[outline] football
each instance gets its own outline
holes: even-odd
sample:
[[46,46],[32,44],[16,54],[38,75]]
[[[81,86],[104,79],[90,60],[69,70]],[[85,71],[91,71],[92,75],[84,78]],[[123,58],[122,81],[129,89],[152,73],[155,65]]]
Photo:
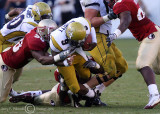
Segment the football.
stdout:
[[92,37],[90,33],[86,38],[84,44],[83,48],[85,49],[89,49],[90,45],[92,42]]

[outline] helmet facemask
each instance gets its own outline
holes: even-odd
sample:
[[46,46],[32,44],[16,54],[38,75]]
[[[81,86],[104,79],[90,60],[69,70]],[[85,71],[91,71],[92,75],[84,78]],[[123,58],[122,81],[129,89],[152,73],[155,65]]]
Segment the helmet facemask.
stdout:
[[37,33],[41,36],[42,40],[49,42],[50,38],[50,36],[51,32],[55,30],[57,28],[57,24],[52,20],[50,19],[44,19],[40,21],[37,28]]
[[50,33],[56,29],[52,27],[48,27],[44,26],[45,27],[37,27],[38,34],[41,36],[41,39],[42,37],[44,41],[49,42],[50,38]]

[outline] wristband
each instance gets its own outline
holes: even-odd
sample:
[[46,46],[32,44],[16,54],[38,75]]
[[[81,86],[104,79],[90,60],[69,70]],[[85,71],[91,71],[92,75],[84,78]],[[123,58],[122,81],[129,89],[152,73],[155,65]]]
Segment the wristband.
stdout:
[[122,33],[119,29],[116,29],[114,33],[118,38]]
[[10,19],[11,18],[7,13],[5,16],[5,19]]
[[102,17],[105,23],[106,22],[110,20],[110,18],[109,20],[108,15],[106,15]]
[[100,67],[100,66],[97,62],[96,64],[96,69],[99,69]]
[[64,66],[69,66],[68,62],[66,61],[68,60],[64,60],[63,62]]
[[60,58],[59,54],[58,54],[54,56],[54,61],[56,62],[60,60]]

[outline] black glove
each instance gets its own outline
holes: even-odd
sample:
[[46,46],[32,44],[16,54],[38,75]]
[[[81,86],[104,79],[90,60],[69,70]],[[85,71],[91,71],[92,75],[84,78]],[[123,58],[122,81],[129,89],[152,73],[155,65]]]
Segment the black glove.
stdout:
[[118,14],[117,16],[113,11],[112,9],[108,15],[108,17],[110,20],[118,18]]

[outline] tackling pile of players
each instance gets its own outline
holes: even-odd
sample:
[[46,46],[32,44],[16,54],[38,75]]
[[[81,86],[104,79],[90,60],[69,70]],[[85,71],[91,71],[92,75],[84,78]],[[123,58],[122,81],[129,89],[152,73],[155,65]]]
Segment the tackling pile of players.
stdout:
[[[160,98],[153,71],[159,75],[159,65],[158,61],[159,59],[158,54],[159,50],[160,28],[147,18],[137,2],[134,0],[81,0],[81,5],[84,12],[84,17],[73,18],[59,28],[58,29],[56,24],[52,19],[52,15],[50,7],[46,3],[42,2],[35,3],[34,5],[30,5],[25,9],[18,8],[11,11],[6,15],[6,19],[11,20],[4,25],[0,32],[0,48],[1,52],[0,57],[0,63],[1,67],[0,74],[0,103],[4,102],[9,95],[11,96],[9,101],[14,103],[21,102],[36,104],[49,104],[53,106],[65,106],[69,104],[75,107],[82,107],[81,100],[85,100],[84,106],[89,107],[93,105],[98,106],[107,106],[100,99],[101,94],[107,86],[111,84],[125,73],[128,68],[127,62],[123,57],[120,51],[112,41],[116,39],[128,28],[136,39],[141,42],[136,63],[137,68],[144,78],[149,90],[150,96],[149,103],[143,108],[148,109],[154,108],[160,101]],[[54,74],[57,84],[50,90],[29,91],[27,92],[18,93],[12,89],[12,84],[19,79],[23,67],[34,59],[44,65],[54,64],[58,67]],[[113,34],[111,32],[111,26],[112,28],[111,19],[120,18],[120,24]],[[85,50],[85,41],[88,37],[91,36],[92,40],[89,45],[91,47]],[[87,56],[84,51],[89,51],[92,57]],[[49,48],[51,48],[51,54],[47,53]]]

